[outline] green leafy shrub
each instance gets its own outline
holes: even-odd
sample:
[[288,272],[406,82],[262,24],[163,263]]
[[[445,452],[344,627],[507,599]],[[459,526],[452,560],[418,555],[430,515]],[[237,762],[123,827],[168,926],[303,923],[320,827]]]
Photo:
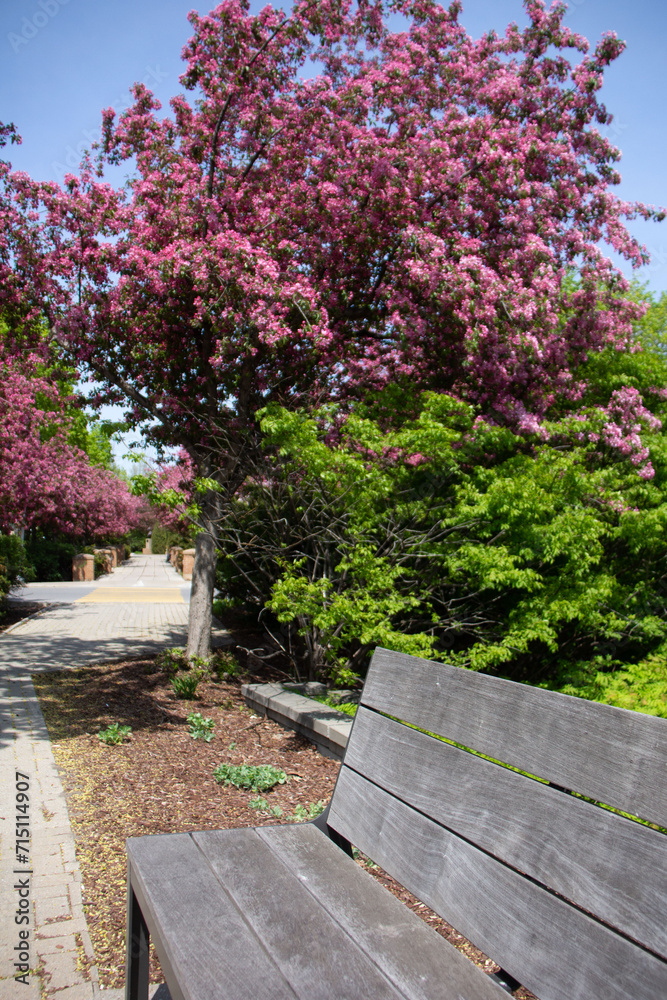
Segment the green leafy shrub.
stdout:
[[[666,639],[663,569],[667,555],[667,439],[655,420],[667,417],[667,406],[656,386],[667,380],[666,361],[610,351],[580,374],[588,379],[588,395],[545,420],[540,431],[521,433],[480,420],[474,407],[443,394],[423,393],[391,424],[360,404],[343,422],[331,408],[309,415],[267,407],[261,416],[266,443],[272,447],[264,473],[246,487],[224,546],[225,585],[235,597],[263,599],[269,612],[261,618],[302,677],[327,675],[347,687],[364,669],[373,648],[379,645],[533,683],[560,676],[565,666],[592,659],[611,646],[616,666],[641,660]],[[630,430],[615,443],[608,433],[610,398],[636,405],[644,452],[631,453]]]
[[27,539],[25,545],[27,558],[34,571],[34,580],[49,582],[72,581],[72,561],[74,556],[81,551],[81,547],[70,540],[59,536],[48,536],[34,530]]
[[26,551],[24,545],[19,537],[15,535],[0,535],[0,600],[9,593],[10,589],[20,584],[22,580],[27,581],[34,578],[34,574],[28,562]]
[[127,725],[122,726],[117,723],[112,723],[105,729],[99,731],[98,736],[101,742],[107,745],[118,745],[122,743],[128,738],[131,731],[131,727]]
[[146,530],[134,529],[125,537],[126,548],[129,549],[126,556],[127,559],[131,553],[141,553],[146,544],[147,536]]
[[235,765],[224,763],[214,769],[213,776],[217,782],[235,786],[240,789],[246,788],[256,792],[269,790],[277,784],[284,784],[288,778],[284,771],[270,765]]
[[172,546],[177,545],[183,548],[188,548],[192,545],[189,537],[164,526],[156,521],[152,528],[151,539],[151,550],[152,554],[160,554],[165,555]]
[[567,671],[564,676],[552,680],[547,686],[563,693],[622,708],[667,718],[667,643],[651,655],[638,663],[620,664],[614,669],[600,658],[589,663],[582,663]]
[[206,718],[199,712],[190,712],[187,717],[187,721],[189,725],[189,733],[193,739],[202,739],[206,742],[210,742],[214,736],[214,723],[212,718]]

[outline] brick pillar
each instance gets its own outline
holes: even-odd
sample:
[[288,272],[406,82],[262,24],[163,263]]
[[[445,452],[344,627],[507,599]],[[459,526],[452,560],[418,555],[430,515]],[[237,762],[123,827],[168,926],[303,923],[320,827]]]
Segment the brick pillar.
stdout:
[[187,549],[183,551],[183,569],[182,574],[184,580],[191,580],[194,563],[195,553],[195,548],[191,549]]
[[82,553],[77,555],[73,558],[72,569],[72,577],[73,581],[83,581],[90,582],[94,581],[94,555]]

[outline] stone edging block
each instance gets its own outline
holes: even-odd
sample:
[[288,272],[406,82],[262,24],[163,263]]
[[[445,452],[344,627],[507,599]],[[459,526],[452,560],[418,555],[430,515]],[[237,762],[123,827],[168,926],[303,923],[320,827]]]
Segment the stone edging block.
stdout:
[[324,755],[338,759],[343,759],[353,719],[344,713],[302,695],[286,690],[279,684],[243,684],[242,691],[247,705],[259,714],[267,716],[285,727],[298,732],[316,744],[318,748]]

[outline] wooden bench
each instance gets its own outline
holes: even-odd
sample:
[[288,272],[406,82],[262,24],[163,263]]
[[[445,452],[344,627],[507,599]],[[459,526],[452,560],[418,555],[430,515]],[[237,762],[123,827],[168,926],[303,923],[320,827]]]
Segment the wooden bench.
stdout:
[[384,650],[376,650],[329,810],[315,823],[143,837],[128,840],[128,1000],[145,1000],[148,987],[148,934],[152,935],[173,1000],[370,1000],[412,998],[423,1000],[498,1000],[508,993],[401,903],[347,855],[353,843],[500,965],[510,989],[520,982],[542,1000],[665,1000],[667,993],[667,834],[600,806],[598,802],[667,828],[667,720],[604,706]]

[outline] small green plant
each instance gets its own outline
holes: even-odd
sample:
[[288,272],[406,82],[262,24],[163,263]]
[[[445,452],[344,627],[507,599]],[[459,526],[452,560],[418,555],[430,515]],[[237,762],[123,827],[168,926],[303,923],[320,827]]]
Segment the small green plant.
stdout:
[[210,670],[211,662],[210,658],[204,658],[194,655],[189,657],[185,665],[185,669],[193,669],[200,671],[202,674]]
[[197,688],[202,676],[200,671],[194,670],[186,674],[174,677],[171,681],[171,686],[175,696],[184,700],[193,700],[196,696]]
[[235,657],[230,652],[218,652],[213,660],[213,668],[219,681],[227,681],[232,680],[240,676],[244,673],[243,669]]
[[326,805],[320,800],[315,803],[311,802],[304,806],[298,803],[295,807],[291,817],[295,822],[302,822],[314,819],[324,811]]
[[119,745],[128,737],[131,732],[131,727],[127,725],[120,726],[118,723],[112,723],[105,729],[99,731],[98,736],[101,742],[107,745]]
[[[297,804],[292,813],[287,814],[285,818],[294,822],[302,822],[314,819],[323,812],[325,808],[325,804],[321,800],[315,803],[311,802],[306,805]],[[283,817],[283,809],[279,806],[270,806],[268,800],[261,796],[259,796],[250,800],[248,804],[250,808],[259,812],[278,818]]]
[[177,671],[185,666],[185,660],[184,649],[177,647],[173,647],[165,650],[160,653],[157,660],[160,668],[169,674],[175,674]]
[[287,779],[286,773],[282,770],[269,765],[234,765],[226,763],[214,768],[213,775],[217,782],[235,786],[240,789],[246,788],[256,792],[268,790],[276,785],[285,783]]
[[267,800],[261,796],[250,800],[248,804],[250,808],[262,812],[264,812],[277,818],[281,817],[284,814],[282,809],[279,805],[270,806]]
[[199,712],[190,712],[187,717],[187,721],[189,725],[189,733],[193,739],[202,739],[208,743],[214,738],[214,723],[212,718],[206,718]]
[[375,870],[379,868],[379,866],[355,847],[352,847],[352,855],[354,860],[362,863],[367,868],[370,870]]
[[230,611],[239,607],[238,602],[231,598],[218,598],[213,601],[212,607],[213,615],[217,618],[222,618],[226,612]]

